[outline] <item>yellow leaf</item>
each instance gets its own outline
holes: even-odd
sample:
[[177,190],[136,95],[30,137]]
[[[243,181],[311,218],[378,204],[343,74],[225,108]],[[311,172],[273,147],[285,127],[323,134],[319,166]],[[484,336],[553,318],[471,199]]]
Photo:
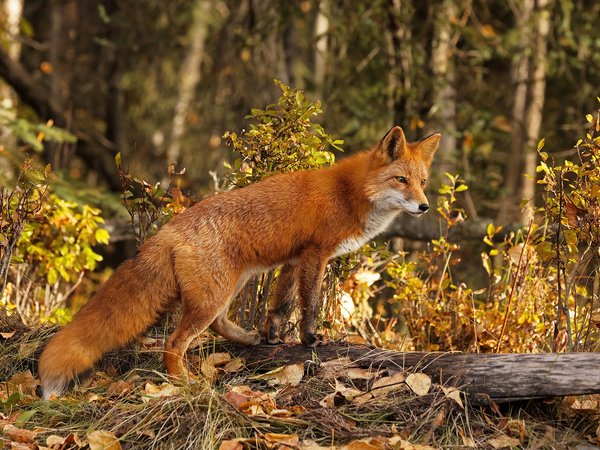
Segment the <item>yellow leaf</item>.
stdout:
[[347,370],[347,377],[353,380],[356,379],[360,379],[369,380],[374,378],[378,376],[382,372],[378,371],[373,371],[369,369],[357,368],[351,368]]
[[406,379],[406,383],[413,392],[418,396],[422,396],[427,394],[432,384],[431,379],[428,375],[421,373],[415,373],[409,375]]
[[508,436],[504,434],[502,434],[494,438],[489,439],[486,443],[495,449],[510,448],[515,447],[520,445],[519,439],[513,438]]
[[387,443],[385,439],[379,438],[366,438],[368,439],[357,440],[352,442],[347,445],[347,450],[385,450],[387,447]]
[[30,370],[27,370],[13,375],[8,382],[8,386],[11,391],[17,390],[23,394],[32,396],[36,396],[36,389],[38,384],[32,374]]
[[269,433],[264,434],[264,439],[269,443],[278,444],[282,444],[291,447],[295,447],[299,444],[299,439],[298,434],[285,434]]
[[4,425],[3,432],[4,434],[8,435],[11,440],[21,443],[33,443],[34,439],[38,433],[34,431],[18,428],[12,424]]
[[121,450],[121,446],[116,436],[111,432],[103,430],[96,430],[87,435],[87,439],[90,450]]
[[245,360],[242,358],[237,357],[230,360],[223,368],[224,372],[229,373],[238,372],[244,369],[245,365]]
[[399,372],[389,377],[384,377],[374,382],[372,387],[371,394],[375,397],[382,397],[387,395],[393,392],[401,391],[405,389],[404,382],[407,380],[403,372]]
[[298,385],[302,380],[304,373],[304,365],[301,363],[281,367],[263,374],[252,377],[249,379],[256,380],[264,380],[273,385],[283,385],[285,384],[293,386]]
[[172,396],[179,394],[182,389],[169,383],[164,382],[159,386],[157,386],[152,383],[146,383],[144,390],[141,392],[142,396],[142,401],[145,403],[153,399]]
[[442,387],[442,390],[447,398],[449,398],[455,401],[460,407],[464,409],[464,407],[461,396],[461,393],[457,388],[453,387],[445,388],[447,387]]
[[231,440],[228,440],[222,441],[219,447],[219,450],[243,450],[243,445],[240,439],[235,439]]

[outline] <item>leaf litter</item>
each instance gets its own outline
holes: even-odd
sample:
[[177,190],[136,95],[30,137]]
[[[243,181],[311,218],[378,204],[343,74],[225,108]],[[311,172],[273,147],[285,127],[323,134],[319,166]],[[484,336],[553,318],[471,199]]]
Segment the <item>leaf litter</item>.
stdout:
[[546,403],[538,402],[536,414],[503,408],[473,408],[459,386],[439,386],[426,374],[359,367],[345,358],[322,362],[313,373],[306,373],[303,364],[285,364],[270,372],[248,373],[244,360],[223,352],[214,352],[214,347],[200,349],[199,364],[194,366],[201,376],[184,382],[167,378],[161,371],[161,354],[147,338],[145,351],[126,349],[108,357],[86,388],[76,390],[57,400],[46,402],[39,398],[35,367],[36,353],[22,352],[22,348],[41,348],[49,333],[34,329],[30,334],[19,332],[5,340],[6,346],[0,346],[0,362],[12,362],[11,366],[2,365],[4,381],[0,385],[0,440],[6,448],[29,448],[58,450],[139,448],[304,449],[427,449],[454,446],[465,448],[545,448],[575,446],[581,442],[600,443],[598,396]]

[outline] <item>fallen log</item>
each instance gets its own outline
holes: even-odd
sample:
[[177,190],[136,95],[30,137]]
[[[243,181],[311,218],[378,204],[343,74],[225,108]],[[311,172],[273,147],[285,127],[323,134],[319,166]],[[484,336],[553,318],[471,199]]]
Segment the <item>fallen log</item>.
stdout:
[[346,357],[350,359],[355,367],[427,373],[434,382],[458,387],[469,396],[473,404],[497,403],[538,398],[600,393],[600,353],[493,354],[438,353],[410,352],[406,353],[347,343],[331,343],[311,350],[299,344],[292,345],[247,347],[230,345],[226,347],[233,355],[245,358],[247,367],[254,369],[270,369],[283,365],[311,361],[316,363]]

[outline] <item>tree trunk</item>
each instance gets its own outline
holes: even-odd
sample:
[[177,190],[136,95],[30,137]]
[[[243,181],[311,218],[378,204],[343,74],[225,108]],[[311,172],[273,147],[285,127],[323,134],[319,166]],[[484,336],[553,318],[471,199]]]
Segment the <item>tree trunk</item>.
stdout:
[[434,75],[432,101],[432,118],[427,127],[429,132],[441,132],[443,136],[438,149],[438,155],[434,162],[436,173],[454,172],[458,161],[457,146],[455,67],[454,57],[456,49],[452,33],[452,23],[456,21],[458,12],[454,0],[444,0],[441,6],[435,8],[435,15],[434,36],[432,44],[431,64]]
[[189,46],[185,59],[181,67],[178,99],[176,105],[172,124],[170,140],[166,155],[168,163],[175,163],[180,162],[181,152],[181,140],[186,129],[186,116],[191,104],[195,97],[195,92],[198,84],[201,78],[201,67],[203,56],[209,21],[210,3],[206,0],[197,0],[193,10],[193,17],[188,34]]
[[[78,38],[78,25],[80,10],[80,3],[76,0],[52,0],[50,8],[50,14],[51,28],[48,55],[52,70],[50,76],[50,91],[51,101],[59,107],[65,120],[61,127],[71,131],[72,115],[73,108],[72,89],[75,62],[76,42]],[[54,168],[59,170],[65,168],[77,143],[68,143],[48,142],[46,148],[46,161],[52,164]]]
[[527,103],[530,60],[528,53],[531,42],[531,35],[530,31],[533,9],[535,0],[522,0],[521,9],[515,9],[515,15],[517,19],[517,31],[520,37],[517,52],[518,57],[514,58],[511,67],[511,79],[514,93],[511,120],[512,131],[511,135],[510,152],[505,172],[505,186],[506,192],[499,209],[497,220],[503,223],[509,223],[517,218],[518,206],[517,194],[519,190],[520,179],[522,178],[524,147],[526,139],[525,119]]
[[520,197],[529,201],[529,205],[522,211],[521,222],[527,224],[533,217],[533,211],[535,207],[535,198],[537,155],[537,146],[540,134],[545,96],[546,73],[547,39],[550,27],[550,0],[537,0],[535,16],[535,35],[533,45],[530,70],[531,74],[529,101],[525,118],[526,141],[525,142],[524,175]]
[[[19,26],[22,15],[23,7],[23,0],[6,0],[1,7],[2,11],[1,15],[5,18],[6,25],[4,29],[0,34],[1,39],[8,43],[7,50],[9,58],[15,61],[19,59],[21,48],[20,42],[17,38],[19,33]],[[4,102],[2,108],[7,115],[12,119],[16,119],[16,114],[14,109],[16,105],[16,97],[10,86],[3,82],[0,85],[0,97]],[[0,184],[4,184],[14,179],[14,173],[9,160],[0,155]],[[14,148],[16,144],[16,140],[9,130],[3,127],[0,131],[0,140],[7,148]]]
[[299,344],[293,345],[245,347],[227,344],[226,348],[233,354],[246,359],[246,366],[251,369],[267,370],[289,364],[311,361],[323,362],[341,358],[350,358],[349,366],[397,371],[423,372],[429,375],[434,382],[457,386],[461,390],[469,394],[471,403],[503,402],[536,398],[600,393],[600,353],[496,354],[430,353],[413,352],[405,353],[363,346],[340,343],[333,343],[312,349]]
[[550,0],[522,0],[521,9],[515,10],[520,38],[518,50],[519,57],[514,60],[511,73],[515,92],[512,113],[512,129],[510,155],[508,161],[505,178],[506,194],[498,213],[498,219],[504,222],[518,220],[525,225],[532,219],[534,204],[527,205],[520,214],[518,206],[521,199],[532,201],[535,196],[537,156],[537,144],[540,133],[545,92],[547,41],[550,25]]
[[388,85],[389,85],[390,106],[392,114],[392,125],[402,125],[408,128],[410,119],[414,116],[415,108],[411,101],[412,79],[411,69],[413,65],[413,61],[411,44],[412,32],[409,25],[413,15],[412,3],[408,0],[388,0],[389,36],[389,54],[390,68]]
[[326,70],[328,47],[328,38],[329,20],[327,15],[329,10],[329,0],[320,0],[319,6],[315,22],[314,31],[315,42],[314,65],[314,78],[315,88],[318,98],[323,98],[324,87],[326,75]]

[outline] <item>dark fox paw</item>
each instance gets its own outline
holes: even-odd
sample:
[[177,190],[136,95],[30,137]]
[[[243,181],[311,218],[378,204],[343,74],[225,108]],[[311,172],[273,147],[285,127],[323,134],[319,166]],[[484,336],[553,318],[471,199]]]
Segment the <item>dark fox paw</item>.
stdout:
[[313,348],[319,346],[325,345],[329,343],[329,338],[325,336],[320,334],[309,333],[301,334],[301,342],[307,347]]

